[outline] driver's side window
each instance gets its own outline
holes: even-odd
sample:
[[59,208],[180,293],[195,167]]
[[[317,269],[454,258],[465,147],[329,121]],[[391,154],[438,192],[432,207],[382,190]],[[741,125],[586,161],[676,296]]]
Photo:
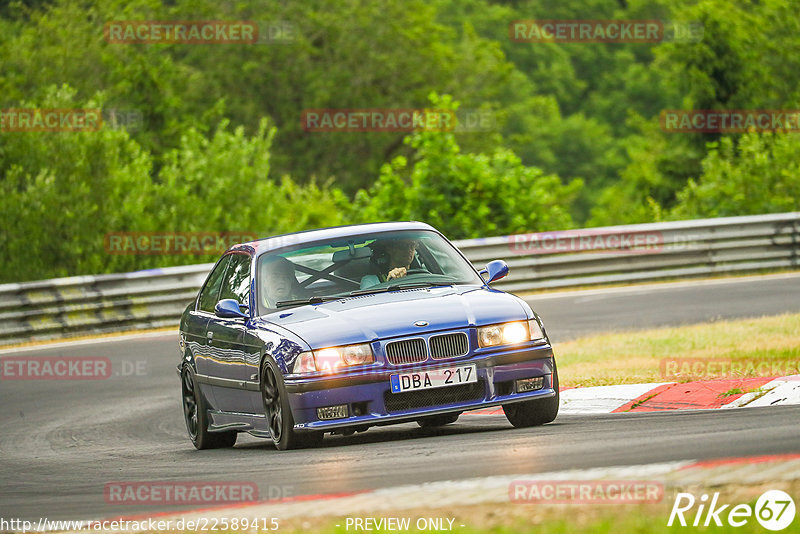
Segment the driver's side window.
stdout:
[[230,265],[224,278],[219,299],[234,299],[241,305],[249,306],[250,280],[250,255],[240,253],[231,255]]
[[216,305],[219,299],[220,289],[223,278],[231,257],[226,255],[214,268],[200,294],[199,301],[199,309],[213,314]]

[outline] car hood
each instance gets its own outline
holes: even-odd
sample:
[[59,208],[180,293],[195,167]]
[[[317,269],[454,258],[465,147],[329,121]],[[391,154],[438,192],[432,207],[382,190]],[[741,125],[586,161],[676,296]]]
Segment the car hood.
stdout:
[[[362,342],[421,333],[483,325],[514,320],[522,320],[527,317],[526,308],[517,297],[500,291],[472,286],[455,286],[414,289],[348,297],[341,300],[281,310],[261,317],[260,321],[276,324],[293,332],[306,341],[314,349]],[[428,322],[423,326],[414,326],[419,321]]]

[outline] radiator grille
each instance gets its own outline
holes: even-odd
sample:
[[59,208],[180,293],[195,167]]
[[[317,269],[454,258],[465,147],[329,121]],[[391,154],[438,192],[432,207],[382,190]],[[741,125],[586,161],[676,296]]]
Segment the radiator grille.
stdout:
[[427,358],[427,353],[424,339],[420,338],[409,339],[388,343],[385,348],[388,361],[393,364],[397,365],[424,362]]
[[462,332],[459,333],[454,333],[434,336],[429,339],[430,347],[431,357],[435,359],[441,359],[467,355],[469,347],[467,335]]

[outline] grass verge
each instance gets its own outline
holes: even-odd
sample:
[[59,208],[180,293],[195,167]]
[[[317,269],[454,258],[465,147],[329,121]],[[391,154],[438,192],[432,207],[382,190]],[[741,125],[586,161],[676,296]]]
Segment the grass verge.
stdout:
[[[733,533],[761,533],[768,532],[751,516],[742,527],[729,526],[726,521],[728,512],[736,504],[747,504],[753,507],[762,492],[775,489],[785,491],[797,501],[800,494],[800,481],[794,480],[765,485],[722,485],[709,488],[689,487],[681,489],[697,496],[719,492],[719,506],[731,503],[719,516],[723,526],[717,526],[711,521],[709,527],[692,527],[698,507],[696,506],[684,514],[688,526],[680,526],[676,520],[671,527],[667,524],[678,490],[668,490],[661,503],[644,505],[628,504],[528,504],[498,503],[440,508],[417,508],[351,516],[351,519],[371,517],[377,520],[382,518],[409,519],[411,528],[402,532],[430,532],[434,529],[415,529],[418,519],[442,519],[447,526],[447,519],[453,519],[451,532],[462,534],[490,533],[503,534],[617,534],[694,532]],[[296,518],[281,522],[280,532],[292,534],[303,532],[330,534],[364,531],[347,525],[347,515],[336,518]],[[800,518],[796,517],[794,523],[783,532],[792,532]],[[701,526],[706,517],[703,512],[700,522]],[[385,529],[371,532],[389,532]]]
[[[768,362],[771,369],[784,370],[780,374],[800,374],[800,313],[750,319],[721,321],[688,326],[663,328],[642,331],[596,335],[554,345],[554,349],[558,363],[560,383],[565,386],[587,386],[668,381],[675,381],[674,377],[662,373],[662,361],[711,360],[727,360],[740,363],[739,370],[715,378],[738,378],[773,375],[770,371],[765,375],[758,364]],[[697,379],[697,375],[688,375],[676,381]]]

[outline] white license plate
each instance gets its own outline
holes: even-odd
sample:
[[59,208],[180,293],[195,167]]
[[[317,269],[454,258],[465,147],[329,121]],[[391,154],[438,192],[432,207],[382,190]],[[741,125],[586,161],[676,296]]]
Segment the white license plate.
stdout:
[[476,369],[475,364],[453,367],[391,375],[390,378],[391,389],[392,393],[398,393],[407,391],[420,390],[464,384],[477,382]]

